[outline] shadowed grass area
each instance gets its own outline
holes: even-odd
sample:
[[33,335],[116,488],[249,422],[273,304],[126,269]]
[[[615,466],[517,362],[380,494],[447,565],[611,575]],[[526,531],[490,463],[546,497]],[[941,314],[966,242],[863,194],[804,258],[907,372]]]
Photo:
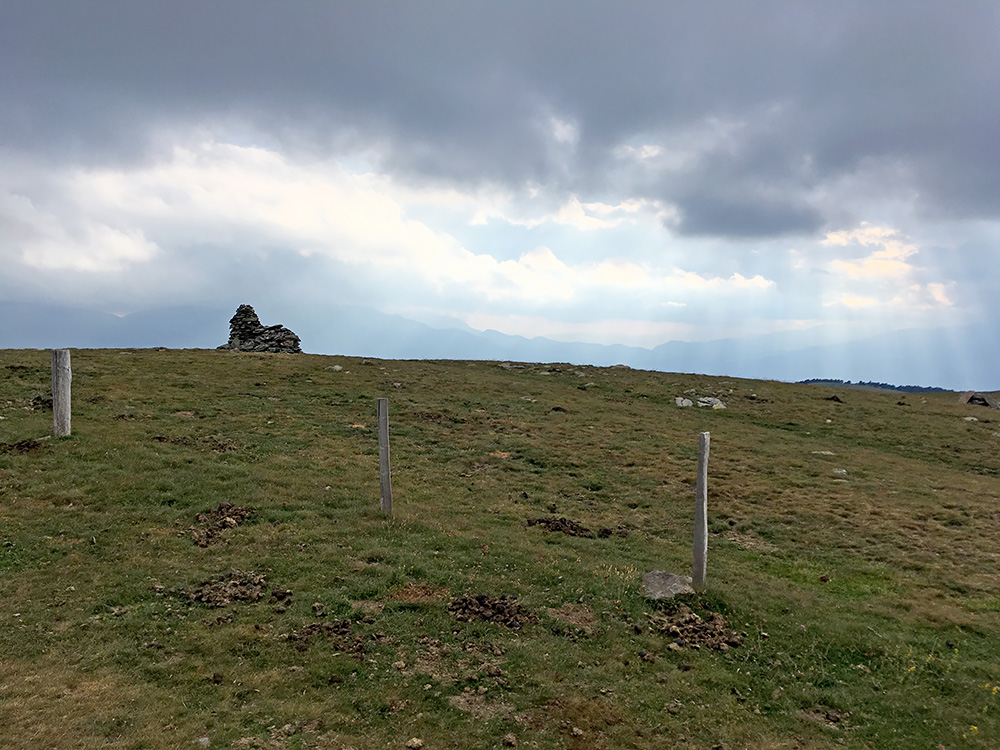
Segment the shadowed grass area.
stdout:
[[[51,414],[32,401],[49,393],[48,351],[0,351],[0,747],[402,748],[414,736],[427,748],[706,748],[996,748],[1000,721],[1000,414],[958,403],[953,394],[907,395],[607,368],[159,350],[104,350],[73,352],[73,435],[51,440]],[[697,433],[711,431],[709,590],[665,605],[643,599],[640,576],[653,568],[689,573]],[[696,648],[657,625],[684,613],[682,605],[708,621],[718,612],[743,641],[728,649]],[[533,617],[517,627],[457,618],[448,606],[462,595],[512,596]],[[375,398],[389,398],[395,517],[379,513]],[[562,516],[594,533],[570,537],[526,520]],[[718,396],[727,409],[678,408],[676,396]],[[209,580],[240,596],[206,604]],[[228,520],[222,502],[248,510]]]

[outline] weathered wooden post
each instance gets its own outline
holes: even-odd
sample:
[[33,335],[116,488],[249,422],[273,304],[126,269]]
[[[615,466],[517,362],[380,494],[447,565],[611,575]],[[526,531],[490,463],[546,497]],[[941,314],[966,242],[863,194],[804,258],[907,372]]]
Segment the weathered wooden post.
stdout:
[[698,470],[696,485],[696,497],[693,551],[692,586],[697,589],[704,589],[706,575],[708,535],[707,524],[707,474],[710,440],[710,432],[702,432],[699,437]]
[[71,362],[69,349],[52,349],[51,378],[54,430],[54,437],[62,437],[70,435],[71,429]]
[[381,510],[391,516],[392,510],[392,500],[389,445],[388,424],[388,400],[384,398],[377,398],[377,416],[379,443],[379,470],[381,501]]

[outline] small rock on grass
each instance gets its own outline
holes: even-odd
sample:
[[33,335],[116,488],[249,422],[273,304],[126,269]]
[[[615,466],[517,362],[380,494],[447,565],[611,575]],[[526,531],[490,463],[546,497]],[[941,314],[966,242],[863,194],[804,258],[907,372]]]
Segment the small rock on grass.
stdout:
[[689,594],[694,593],[690,577],[673,574],[665,571],[652,571],[645,574],[642,578],[644,594],[651,599],[669,599],[681,594]]
[[420,750],[425,745],[421,739],[414,737],[407,741],[405,747],[409,750]]
[[516,747],[517,743],[517,737],[512,733],[508,733],[502,738],[502,742],[503,746],[508,747]]

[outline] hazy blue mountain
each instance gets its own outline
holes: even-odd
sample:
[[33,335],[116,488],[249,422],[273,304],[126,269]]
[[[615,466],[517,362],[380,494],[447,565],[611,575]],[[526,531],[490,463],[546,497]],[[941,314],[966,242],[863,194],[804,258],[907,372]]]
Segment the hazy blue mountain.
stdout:
[[[614,345],[572,343],[456,328],[435,328],[413,320],[356,306],[331,305],[308,312],[277,307],[256,309],[265,325],[281,323],[299,334],[305,352],[407,359],[480,359],[606,365],[622,363],[635,368],[793,381],[811,378],[876,381],[906,385],[940,386],[957,390],[994,390],[1000,388],[1000,334],[990,328],[972,325],[950,329],[907,330],[856,341],[816,344],[814,333],[808,331],[701,342],[669,342],[651,349]],[[0,348],[88,348],[127,347],[214,348],[228,340],[228,319],[235,310],[193,307],[147,310],[120,317],[99,312],[28,303],[0,302]]]
[[163,308],[138,312],[122,317],[88,310],[32,303],[0,302],[0,348],[103,348],[164,346],[170,348],[210,348],[225,343],[228,338],[228,320],[233,311],[188,307]]

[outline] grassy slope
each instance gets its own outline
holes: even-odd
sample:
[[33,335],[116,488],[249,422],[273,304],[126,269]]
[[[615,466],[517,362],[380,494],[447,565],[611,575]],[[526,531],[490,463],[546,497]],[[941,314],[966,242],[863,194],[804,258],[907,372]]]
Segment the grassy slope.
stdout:
[[[521,748],[761,747],[996,748],[1000,729],[1000,415],[956,403],[953,395],[905,395],[614,369],[539,366],[507,371],[494,363],[366,361],[337,357],[234,354],[214,351],[74,351],[73,435],[24,454],[0,453],[0,742],[4,748],[191,747],[206,737],[213,747],[402,747],[413,736],[430,748],[494,748],[510,733]],[[726,652],[667,648],[671,640],[648,627],[655,608],[640,595],[640,575],[651,569],[689,570],[697,434],[711,430],[709,591],[689,602],[697,611],[719,611],[748,636],[744,645]],[[0,443],[50,434],[51,413],[30,410],[30,400],[48,391],[48,352],[0,350]],[[267,574],[268,586],[293,590],[292,604],[280,615],[266,599],[216,610],[190,601],[183,592],[234,568]],[[542,619],[517,631],[486,623],[458,623],[447,611],[449,597],[467,593],[514,594]],[[283,636],[315,622],[314,601],[333,619],[349,619],[369,645],[361,660],[319,637],[301,652]],[[379,514],[374,402],[378,395],[390,398],[395,516]],[[255,507],[253,522],[225,531],[221,542],[201,549],[184,533],[198,514],[224,501]],[[577,538],[525,526],[525,520],[554,512],[591,528],[627,526],[628,537]],[[728,410],[679,409],[673,399],[688,392],[722,397]],[[576,626],[549,610],[574,603]]]

